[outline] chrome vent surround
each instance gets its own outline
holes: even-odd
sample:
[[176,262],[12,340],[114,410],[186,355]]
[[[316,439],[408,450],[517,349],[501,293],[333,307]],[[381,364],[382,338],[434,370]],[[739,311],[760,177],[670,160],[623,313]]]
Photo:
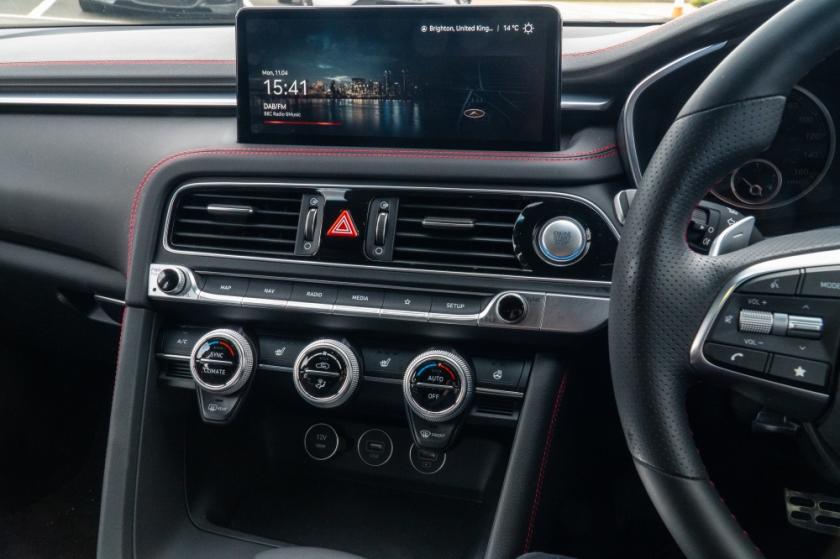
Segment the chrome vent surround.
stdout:
[[169,231],[169,244],[176,249],[200,252],[221,253],[262,257],[278,257],[294,255],[303,192],[299,190],[233,189],[207,189],[188,189],[180,193],[174,204]]
[[402,194],[400,198],[392,265],[506,273],[531,271],[516,258],[513,242],[514,225],[528,203],[525,199],[514,196],[470,195],[446,196],[442,195]]

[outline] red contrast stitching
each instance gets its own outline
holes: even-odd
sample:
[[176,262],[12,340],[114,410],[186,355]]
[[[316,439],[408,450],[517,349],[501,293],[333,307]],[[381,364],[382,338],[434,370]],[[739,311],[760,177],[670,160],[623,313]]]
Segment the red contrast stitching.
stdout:
[[183,59],[148,59],[104,59],[102,60],[61,60],[39,61],[20,61],[0,62],[0,67],[44,66],[96,65],[164,65],[168,64],[183,65],[230,65],[235,64],[235,60],[221,59],[197,59],[193,60]]
[[621,48],[633,43],[654,33],[659,31],[662,27],[656,27],[637,36],[615,44],[605,47],[588,51],[583,51],[566,53],[562,55],[562,58],[571,58],[595,55]]
[[209,148],[188,150],[170,155],[160,160],[147,170],[135,190],[130,212],[127,264],[127,271],[130,271],[133,255],[133,245],[137,211],[141,194],[146,185],[157,170],[165,164],[176,159],[200,155],[228,155],[233,156],[254,155],[258,156],[271,155],[298,155],[318,157],[391,157],[398,158],[433,159],[492,160],[574,162],[614,157],[617,153],[616,144],[608,144],[590,151],[565,153],[561,152],[554,156],[549,156],[544,153],[528,152],[521,154],[514,154],[499,152],[477,152],[473,155],[460,152],[406,150],[338,149],[295,148],[279,149],[229,148]]
[[537,483],[530,513],[527,533],[523,548],[523,553],[530,551],[535,531],[536,521],[541,504],[543,487],[555,431],[558,420],[560,406],[564,397],[567,383],[567,376],[564,374],[554,400],[551,418],[546,435],[543,452],[541,458],[538,474]]

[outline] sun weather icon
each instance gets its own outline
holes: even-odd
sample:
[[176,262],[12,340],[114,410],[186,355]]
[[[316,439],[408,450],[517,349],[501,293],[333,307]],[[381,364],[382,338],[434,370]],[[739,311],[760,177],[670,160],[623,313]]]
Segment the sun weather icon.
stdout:
[[528,35],[532,34],[534,31],[534,26],[532,23],[528,22],[523,25],[523,32]]

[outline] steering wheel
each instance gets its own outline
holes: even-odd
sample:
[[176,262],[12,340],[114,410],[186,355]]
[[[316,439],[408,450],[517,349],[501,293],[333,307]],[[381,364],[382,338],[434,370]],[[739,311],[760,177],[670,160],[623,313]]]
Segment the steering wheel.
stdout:
[[716,180],[770,146],[779,127],[788,94],[807,72],[840,46],[840,14],[836,0],[795,0],[749,36],[708,77],[687,102],[657,148],[641,182],[626,223],[614,267],[609,324],[609,340],[614,390],[626,441],[646,490],[674,539],[688,558],[759,558],[763,555],[731,514],[712,483],[692,438],[685,403],[688,388],[699,381],[717,382],[738,389],[777,409],[789,409],[806,421],[839,421],[827,388],[812,389],[768,375],[714,365],[704,353],[706,336],[746,280],[774,271],[791,269],[795,275],[808,266],[840,263],[840,229],[834,228],[771,238],[728,254],[712,257],[693,252],[686,241],[686,231],[692,212]]

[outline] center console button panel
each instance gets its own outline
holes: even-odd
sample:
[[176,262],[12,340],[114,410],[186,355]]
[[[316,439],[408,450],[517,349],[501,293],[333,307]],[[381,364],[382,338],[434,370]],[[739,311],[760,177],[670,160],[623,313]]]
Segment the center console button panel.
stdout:
[[[321,283],[221,275],[208,272],[197,273],[183,266],[152,264],[149,270],[149,297],[156,300],[179,301],[197,301],[235,306],[365,317],[370,317],[486,327],[568,333],[585,333],[606,325],[610,303],[608,297],[524,291],[504,291],[497,293],[437,293],[429,291],[401,289],[388,286],[357,286],[338,283]],[[156,279],[163,269],[179,269],[186,278],[186,286],[180,294],[165,293],[158,288]]]

